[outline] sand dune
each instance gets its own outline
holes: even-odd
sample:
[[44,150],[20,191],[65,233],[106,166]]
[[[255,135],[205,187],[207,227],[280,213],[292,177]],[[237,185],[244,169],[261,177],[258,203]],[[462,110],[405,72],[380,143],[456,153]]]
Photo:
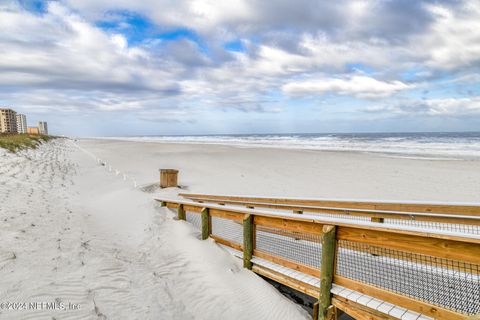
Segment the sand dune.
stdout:
[[[130,181],[98,164],[89,153],[83,151],[67,140],[57,140],[34,150],[24,151],[16,155],[0,153],[0,302],[27,303],[23,311],[4,308],[0,312],[0,319],[226,319],[308,319],[305,311],[282,296],[274,289],[252,273],[244,270],[236,260],[211,241],[198,241],[197,234],[188,223],[174,221],[171,212],[154,204],[150,194],[134,188]],[[73,304],[79,308],[74,310],[50,310],[37,306],[36,311],[28,303],[56,303],[58,307],[69,309]]]

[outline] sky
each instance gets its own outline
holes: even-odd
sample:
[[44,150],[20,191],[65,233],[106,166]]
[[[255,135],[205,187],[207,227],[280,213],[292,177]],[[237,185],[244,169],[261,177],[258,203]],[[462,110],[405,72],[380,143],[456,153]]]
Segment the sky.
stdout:
[[480,131],[480,1],[356,0],[321,1],[301,0],[187,0],[65,0],[51,1],[29,0],[0,0],[0,104],[26,114],[30,126],[41,120],[48,121],[51,133],[75,136],[106,136],[204,134],[447,131]]

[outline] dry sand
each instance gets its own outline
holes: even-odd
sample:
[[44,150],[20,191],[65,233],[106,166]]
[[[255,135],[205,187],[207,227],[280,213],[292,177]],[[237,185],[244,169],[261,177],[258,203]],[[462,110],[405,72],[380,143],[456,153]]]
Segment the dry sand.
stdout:
[[[37,149],[14,155],[0,152],[0,286],[1,319],[308,319],[307,313],[281,295],[272,287],[255,275],[243,269],[238,261],[211,241],[198,241],[196,233],[188,223],[173,221],[173,214],[167,209],[158,207],[151,199],[151,194],[133,188],[131,182],[97,164],[90,155],[77,148],[70,141],[58,140]],[[48,310],[52,306],[39,304],[57,302],[59,308],[69,308],[69,303],[79,305],[79,310]],[[6,303],[18,303],[15,307]]]
[[158,182],[158,168],[175,168],[180,170],[179,182],[190,192],[276,196],[364,199],[458,202],[480,202],[480,160],[434,160],[401,158],[377,154],[278,149],[246,148],[210,145],[175,144],[152,142],[133,142],[110,140],[81,140],[79,144],[119,169],[133,176],[143,185]]

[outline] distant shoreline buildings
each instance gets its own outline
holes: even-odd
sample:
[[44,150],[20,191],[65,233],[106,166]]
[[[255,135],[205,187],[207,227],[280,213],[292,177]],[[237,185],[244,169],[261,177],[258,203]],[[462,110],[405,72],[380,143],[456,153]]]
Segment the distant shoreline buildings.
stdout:
[[48,127],[47,122],[41,121],[39,123],[38,121],[38,126],[40,134],[44,135],[48,135]]
[[27,133],[27,127],[26,116],[23,114],[18,114],[16,115],[17,127],[17,132],[20,133]]
[[28,127],[26,115],[18,113],[12,109],[8,108],[0,108],[0,133],[9,134],[37,134],[48,135],[48,127],[47,122],[43,121],[39,122],[37,127]]

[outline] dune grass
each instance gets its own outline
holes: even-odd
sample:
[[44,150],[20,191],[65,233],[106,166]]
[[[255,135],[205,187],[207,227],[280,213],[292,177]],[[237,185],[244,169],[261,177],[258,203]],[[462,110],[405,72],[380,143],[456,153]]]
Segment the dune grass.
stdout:
[[48,141],[55,138],[54,136],[42,135],[17,134],[12,134],[6,135],[0,134],[0,147],[8,150],[14,153],[22,149],[32,148],[36,148],[40,144]]

